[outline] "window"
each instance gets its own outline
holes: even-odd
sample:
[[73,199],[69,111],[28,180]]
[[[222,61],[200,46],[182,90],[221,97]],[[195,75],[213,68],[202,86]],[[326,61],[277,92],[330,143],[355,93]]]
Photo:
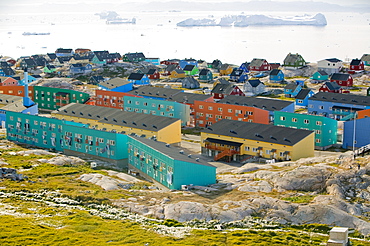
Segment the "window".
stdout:
[[232,117],[230,116],[225,116],[225,119],[230,119],[231,121]]
[[321,143],[321,139],[316,139],[316,141],[315,139],[316,143]]
[[266,155],[270,155],[271,154],[271,150],[267,150],[265,151]]
[[309,108],[313,108],[313,105],[311,104],[308,105]]
[[301,104],[303,103],[303,100],[298,100],[298,103]]
[[253,148],[252,151],[254,152],[258,152],[258,148]]
[[141,103],[138,101],[136,101],[135,104],[138,105]]
[[280,116],[280,120],[283,121],[285,121],[286,118],[284,116]]
[[232,109],[228,109],[228,112],[231,113],[232,113],[233,110]]
[[324,109],[324,106],[319,106],[319,109]]
[[206,114],[206,117],[212,118],[213,116],[213,114]]
[[146,102],[144,102],[143,105],[146,106],[149,104]]
[[203,105],[199,105],[199,109],[203,109],[205,107]]
[[322,124],[322,122],[320,121],[316,121],[316,125],[319,126],[323,125]]
[[321,134],[321,130],[315,130],[316,135],[317,134]]
[[253,113],[254,112],[250,111],[249,110],[248,115],[253,115]]
[[248,146],[246,146],[244,147],[245,151],[250,151],[250,147]]
[[242,110],[235,110],[235,112],[236,116],[238,114],[242,114]]
[[305,119],[304,122],[305,124],[309,124],[309,120]]
[[210,106],[209,105],[208,110],[213,110],[213,108],[214,107]]
[[218,111],[222,112],[222,108],[218,108]]
[[199,120],[198,122],[199,124],[203,124],[204,123],[203,120]]
[[297,118],[292,118],[292,122],[297,122]]

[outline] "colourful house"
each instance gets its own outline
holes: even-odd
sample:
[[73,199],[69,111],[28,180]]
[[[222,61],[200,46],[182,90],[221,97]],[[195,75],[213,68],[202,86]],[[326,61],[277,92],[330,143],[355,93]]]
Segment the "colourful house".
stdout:
[[130,97],[126,96],[123,98],[124,102],[124,111],[130,112],[134,112],[153,115],[163,116],[171,118],[180,119],[181,121],[181,125],[184,126],[188,125],[190,121],[190,108],[188,105],[172,101],[168,101],[155,99],[151,99],[138,97]]
[[73,49],[58,48],[55,52],[55,55],[58,57],[68,56],[72,56],[74,53]]
[[338,73],[342,70],[343,66],[343,62],[340,60],[336,58],[329,58],[327,59],[321,60],[317,62],[318,70],[322,70],[326,72],[328,74]]
[[269,124],[269,111],[264,109],[257,108],[257,107],[241,105],[234,105],[226,103],[218,103],[206,101],[194,101],[195,125],[199,127],[205,127],[210,126],[219,121],[223,119],[237,120],[238,121],[252,122],[264,124]]
[[199,73],[199,81],[204,82],[209,82],[213,81],[213,73],[208,69],[201,69]]
[[212,90],[211,93],[213,95],[214,99],[219,100],[224,98],[225,97],[232,95],[236,96],[240,96],[244,97],[245,95],[241,89],[236,85],[232,84],[223,84],[219,83],[215,85]]
[[266,59],[254,58],[249,65],[248,69],[252,72],[252,71],[256,72],[269,71],[272,69],[270,64],[268,63]]
[[142,73],[131,73],[128,78],[128,81],[133,83],[135,85],[146,85],[150,84],[150,81],[147,75]]
[[39,106],[39,108],[50,110],[54,110],[64,106],[70,103],[84,103],[89,100],[90,96],[88,93],[81,92],[73,90],[58,88],[39,86],[34,86],[33,89],[34,94],[33,99]]
[[178,64],[181,69],[184,69],[186,65],[191,65],[198,66],[198,64],[197,60],[196,60],[192,58],[189,59],[185,58],[186,59],[179,60]]
[[46,73],[51,74],[56,72],[57,70],[57,69],[54,65],[48,64],[50,65],[46,65],[43,69],[43,72]]
[[200,84],[198,80],[197,80],[192,76],[188,76],[184,78],[183,78],[181,82],[182,83],[181,87],[183,88],[190,89],[196,89],[200,88]]
[[255,96],[263,93],[266,91],[266,87],[265,84],[258,79],[250,79],[252,80],[247,80],[243,86],[243,89],[246,96]]
[[269,80],[272,82],[276,82],[276,83],[284,81],[285,77],[284,73],[279,69],[274,69],[272,70],[271,71],[269,76]]
[[343,93],[343,88],[335,82],[326,82],[319,88],[319,92],[323,92],[336,93]]
[[248,80],[248,74],[244,71],[246,70],[240,69],[234,69],[230,75],[229,80],[232,81],[239,83],[242,83]]
[[160,65],[160,59],[158,58],[145,58],[145,61],[153,64],[154,65]]
[[350,74],[342,73],[333,73],[330,78],[330,82],[335,82],[340,86],[345,87],[349,87],[353,86],[353,79],[351,75]]
[[179,119],[141,113],[129,112],[123,111],[119,109],[82,104],[71,103],[51,113],[52,117],[69,121],[78,122],[84,124],[88,124],[93,128],[101,130],[115,132],[130,135],[135,135],[147,138],[154,138],[160,141],[168,143],[177,143],[181,142],[181,122]]
[[18,85],[18,81],[15,79],[11,77],[2,77],[1,75],[0,80],[0,86],[14,86]]
[[369,66],[370,64],[370,54],[363,54],[361,58],[361,60],[364,64],[365,66]]
[[312,76],[311,78],[312,80],[321,81],[319,82],[329,80],[329,74],[323,70],[318,70],[320,71],[316,71]]
[[147,75],[149,79],[156,80],[160,79],[160,73],[156,70],[158,69],[149,68],[151,69],[147,68],[149,69],[140,69],[140,73],[146,74]]
[[233,70],[233,67],[231,65],[227,64],[222,64],[220,68],[220,72],[219,70],[220,76],[225,76],[223,75],[227,76],[231,74]]
[[284,91],[285,97],[287,97],[291,98],[292,97],[296,97],[302,88],[302,86],[296,83],[292,82],[293,83],[290,83],[284,87]]
[[128,137],[128,163],[129,171],[132,172],[138,173],[142,176],[159,184],[169,189],[180,189],[184,186],[193,185],[197,185],[204,186],[216,183],[216,167],[203,160],[196,158],[180,149],[165,143],[148,139],[135,137]]
[[133,83],[125,79],[120,78],[116,77],[118,78],[113,78],[99,83],[99,89],[104,90],[106,90],[118,92],[127,92],[132,90],[133,88]]
[[224,119],[201,131],[201,150],[202,154],[209,157],[213,157],[215,161],[219,160],[234,161],[242,162],[252,157],[260,157],[270,159],[283,160],[281,161],[290,160],[294,161],[301,158],[314,157],[314,133],[308,130],[296,129],[277,126],[266,124],[262,124],[238,121]]
[[87,64],[75,63],[76,64],[71,64],[69,68],[69,72],[71,75],[82,74],[87,74],[92,72],[92,66],[91,64]]
[[311,89],[301,89],[300,91],[295,98],[296,98],[295,102],[296,106],[303,107],[307,107],[308,105],[308,99],[315,94]]
[[289,53],[284,60],[283,65],[286,68],[292,68],[296,69],[301,68],[305,66],[306,66],[306,62],[301,55],[297,53],[295,54]]
[[198,65],[189,64],[187,65],[183,68],[183,69],[185,73],[185,75],[190,76],[198,75],[199,74],[199,70],[197,66]]
[[143,61],[145,61],[146,60],[145,55],[141,52],[136,52],[134,53],[128,53],[124,54],[123,58],[122,56],[122,61],[126,62],[137,63]]
[[365,66],[363,61],[359,59],[353,59],[350,64],[349,67],[350,70],[353,71],[359,72],[360,71],[364,71],[365,68],[363,67]]
[[337,143],[337,128],[338,123],[336,120],[321,116],[302,114],[283,112],[276,111],[275,114],[274,125],[298,129],[303,129],[313,131],[315,134],[315,148],[323,150],[328,148]]
[[180,69],[175,69],[171,71],[169,77],[170,78],[174,79],[181,78],[185,78],[186,76],[186,74],[184,70]]
[[248,70],[249,63],[242,63],[239,68],[239,69],[244,71],[245,73],[249,73],[249,68]]

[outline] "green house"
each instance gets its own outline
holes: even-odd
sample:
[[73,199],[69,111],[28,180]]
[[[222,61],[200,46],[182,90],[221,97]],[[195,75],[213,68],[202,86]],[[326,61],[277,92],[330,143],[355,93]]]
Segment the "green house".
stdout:
[[320,71],[316,71],[312,76],[310,79],[320,81],[324,81],[329,80],[329,74],[328,74],[323,70],[318,70]]
[[310,130],[315,132],[315,149],[325,149],[337,143],[337,121],[333,119],[322,116],[292,113],[279,111],[274,111],[274,125],[286,127],[299,129]]
[[211,70],[207,69],[201,69],[199,73],[199,81],[205,82],[209,82],[213,81],[213,72],[212,74]]
[[43,68],[43,72],[46,73],[51,74],[56,72],[57,70],[57,68],[53,65],[47,65]]
[[126,62],[137,63],[143,61],[147,60],[146,59],[146,58],[142,52],[137,52],[135,53],[127,53],[122,57],[122,61]]
[[34,97],[33,95],[34,102],[36,102],[41,109],[54,110],[66,105],[70,103],[80,103],[82,104],[89,100],[90,96],[88,93],[81,92],[73,90],[57,88],[40,86],[34,86],[33,89]]
[[203,186],[216,183],[216,167],[204,161],[194,157],[191,154],[187,154],[179,148],[171,146],[162,142],[152,140],[143,138],[128,136],[128,167],[130,172],[137,172],[142,176],[166,187],[170,189],[181,189],[183,185],[198,185]]
[[289,68],[301,68],[305,66],[306,66],[306,62],[301,55],[297,53],[295,54],[293,54],[289,53],[284,60],[283,66]]
[[189,64],[187,65],[183,68],[183,69],[185,73],[185,75],[190,76],[196,75],[199,74],[199,70],[197,66],[195,65]]

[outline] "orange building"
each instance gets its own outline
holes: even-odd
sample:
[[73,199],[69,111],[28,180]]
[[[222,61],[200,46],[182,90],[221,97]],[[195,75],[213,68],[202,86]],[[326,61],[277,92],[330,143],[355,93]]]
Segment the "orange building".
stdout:
[[357,111],[357,119],[360,119],[370,117],[370,109],[364,109],[366,110]]
[[96,106],[100,106],[114,108],[122,109],[124,108],[123,101],[124,103],[123,96],[139,97],[132,94],[125,93],[121,92],[117,92],[104,90],[96,90],[95,93],[95,104]]
[[195,119],[195,125],[200,127],[204,127],[209,126],[218,121],[222,119],[227,119],[247,122],[251,122],[263,124],[269,124],[269,112],[270,111],[254,107],[238,105],[233,105],[221,103],[208,102],[202,101],[194,101]]
[[[0,94],[5,94],[9,95],[20,96],[24,97],[24,86],[0,86]],[[29,96],[33,101],[34,99],[33,86],[29,86],[28,88],[29,92]]]

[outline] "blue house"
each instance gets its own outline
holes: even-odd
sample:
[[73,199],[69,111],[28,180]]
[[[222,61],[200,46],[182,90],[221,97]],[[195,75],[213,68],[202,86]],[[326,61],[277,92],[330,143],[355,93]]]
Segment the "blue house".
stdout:
[[5,77],[11,77],[15,75],[15,74],[14,70],[11,67],[5,66],[1,67],[0,68],[0,76]]
[[284,91],[285,97],[290,97],[288,98],[295,97],[296,97],[301,89],[302,89],[302,86],[296,83],[292,83],[288,84],[288,85],[284,87]]
[[198,64],[197,60],[191,58],[189,59],[184,59],[179,61],[179,67],[182,69],[184,69],[186,65],[193,65],[197,67],[198,65]]
[[310,79],[315,80],[319,82],[320,82],[324,81],[329,80],[329,75],[326,71],[322,70],[318,70],[320,71],[316,71],[312,76]]
[[300,91],[295,98],[296,98],[296,106],[305,107],[309,106],[308,105],[308,99],[315,94],[311,89],[301,89]]
[[343,129],[343,138],[342,147],[345,149],[350,149],[354,148],[356,149],[363,146],[370,144],[370,136],[369,132],[370,118],[368,117],[366,118],[358,119],[344,122]]
[[133,83],[127,80],[120,78],[114,78],[106,81],[102,81],[98,84],[101,90],[113,91],[118,92],[127,92],[133,90]]
[[284,81],[285,77],[284,73],[279,69],[274,69],[270,72],[269,79],[272,82],[280,82]]
[[248,80],[248,75],[244,70],[240,69],[234,69],[230,75],[230,76],[229,80],[232,81],[239,82],[237,83],[242,83]]
[[147,75],[142,73],[131,73],[128,78],[128,81],[133,83],[135,85],[149,85],[150,83],[150,81]]
[[249,68],[248,70],[249,63],[242,63],[239,68],[239,69],[244,71],[245,73],[249,73]]
[[[25,84],[25,79],[24,74],[20,74],[19,76],[14,76],[12,77],[18,81],[18,85],[24,86]],[[30,75],[28,73],[28,80],[27,78],[28,83],[34,82],[35,81],[39,79],[38,76]]]
[[308,99],[308,114],[321,115],[338,120],[345,121],[354,118],[356,112],[362,110],[366,109],[370,109],[370,101],[369,97],[360,95],[350,94],[331,93],[323,92],[319,92]]
[[73,56],[74,52],[73,49],[58,48],[55,52],[55,55],[58,57],[69,56]]

